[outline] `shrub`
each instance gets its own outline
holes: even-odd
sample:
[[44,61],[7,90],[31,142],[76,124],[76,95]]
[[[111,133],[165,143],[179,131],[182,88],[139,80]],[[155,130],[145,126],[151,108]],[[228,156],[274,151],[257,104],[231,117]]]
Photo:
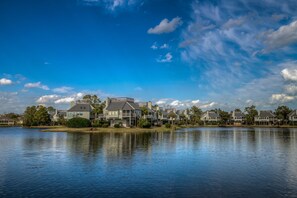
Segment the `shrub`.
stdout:
[[91,126],[91,122],[87,119],[78,117],[77,118],[73,118],[67,121],[67,127],[74,128],[78,128],[89,127]]
[[167,128],[171,128],[171,124],[170,123],[166,123],[165,126]]
[[109,122],[104,120],[95,120],[92,124],[93,127],[101,127],[105,128],[109,126]]
[[138,125],[140,128],[151,128],[151,124],[148,120],[144,119],[140,119]]
[[114,128],[121,128],[121,124],[120,123],[118,124],[114,124]]
[[109,127],[109,123],[105,123],[101,126],[104,128],[108,128]]

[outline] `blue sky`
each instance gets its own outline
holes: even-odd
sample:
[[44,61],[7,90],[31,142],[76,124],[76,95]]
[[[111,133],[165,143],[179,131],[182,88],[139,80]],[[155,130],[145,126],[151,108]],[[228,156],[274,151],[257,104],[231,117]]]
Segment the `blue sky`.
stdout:
[[284,104],[297,109],[297,3],[293,0],[282,1],[274,0],[205,1],[159,0],[37,0],[20,1],[14,0],[1,0],[0,5],[0,113],[13,111],[22,112],[27,105],[45,104],[61,108],[69,108],[69,102],[80,98],[87,93],[97,94],[103,99],[109,96],[129,96],[141,101],[150,100],[160,105],[170,105],[177,108],[184,108],[194,105],[207,109],[219,107],[226,110],[243,107],[254,104],[260,109],[274,108],[278,105]]

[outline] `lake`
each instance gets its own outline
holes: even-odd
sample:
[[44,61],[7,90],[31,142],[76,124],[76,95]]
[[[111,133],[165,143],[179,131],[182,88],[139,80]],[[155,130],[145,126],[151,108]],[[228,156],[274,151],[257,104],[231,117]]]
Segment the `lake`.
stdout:
[[0,128],[0,197],[297,197],[297,129],[245,128],[203,128],[183,129],[176,132],[160,133],[142,133],[138,134],[120,133],[110,134],[106,133],[96,134],[72,133],[50,133],[41,132],[37,129],[7,128]]

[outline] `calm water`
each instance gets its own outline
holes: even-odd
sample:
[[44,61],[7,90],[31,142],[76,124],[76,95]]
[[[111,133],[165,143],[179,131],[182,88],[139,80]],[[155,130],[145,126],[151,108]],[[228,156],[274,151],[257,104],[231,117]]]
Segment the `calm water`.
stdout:
[[0,128],[0,197],[199,197],[297,197],[297,129],[246,129],[228,128],[187,129],[172,133],[118,134],[87,134],[55,133],[42,133],[37,130],[32,130],[17,128]]

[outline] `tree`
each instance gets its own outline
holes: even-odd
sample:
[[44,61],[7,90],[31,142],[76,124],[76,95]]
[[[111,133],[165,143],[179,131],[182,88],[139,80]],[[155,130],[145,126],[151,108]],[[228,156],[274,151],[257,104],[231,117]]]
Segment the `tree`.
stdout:
[[97,117],[98,114],[102,114],[103,112],[104,106],[105,108],[105,103],[101,103],[101,102],[100,98],[96,95],[92,95],[88,94],[84,96],[83,95],[83,100],[84,100],[94,107],[94,108],[93,112],[95,113],[95,117]]
[[25,111],[24,114],[24,118],[23,122],[24,126],[33,126],[38,124],[35,121],[34,117],[37,110],[36,106],[28,106]]
[[24,113],[24,123],[23,121],[24,126],[32,126],[45,125],[49,125],[51,121],[50,116],[48,113],[47,108],[46,108],[42,106],[30,106],[28,107],[27,107]]
[[191,120],[192,124],[199,124],[199,123],[201,119],[202,114],[202,110],[196,106],[192,106],[190,112],[191,110],[192,115]]
[[51,113],[49,114],[54,113],[55,113],[56,109],[54,107],[50,106],[48,107],[47,108],[48,113]]
[[42,106],[38,106],[37,110],[34,115],[34,120],[36,121],[37,125],[42,125],[40,126],[49,125],[51,122],[50,116],[46,107]]
[[247,124],[254,124],[254,119],[257,114],[258,116],[258,111],[257,111],[255,106],[253,105],[249,107],[245,107],[246,116],[246,120]]
[[141,106],[141,111],[142,117],[144,115],[148,115],[149,112],[147,107],[143,106],[142,108]]
[[169,117],[172,121],[172,125],[174,123],[174,119],[178,116],[172,111],[168,114],[168,119]]
[[275,111],[275,113],[278,119],[280,119],[282,124],[287,123],[288,119],[288,115],[290,114],[292,110],[289,107],[285,106],[278,106],[278,107]]
[[225,125],[228,123],[231,118],[231,115],[227,112],[220,109],[218,109],[217,112],[219,115],[221,119],[221,123]]

